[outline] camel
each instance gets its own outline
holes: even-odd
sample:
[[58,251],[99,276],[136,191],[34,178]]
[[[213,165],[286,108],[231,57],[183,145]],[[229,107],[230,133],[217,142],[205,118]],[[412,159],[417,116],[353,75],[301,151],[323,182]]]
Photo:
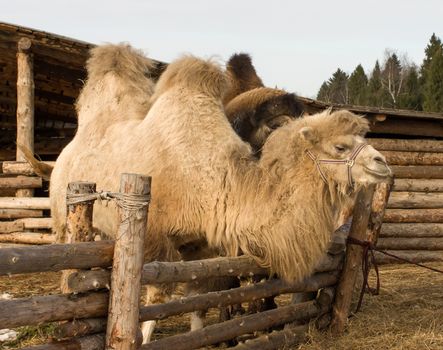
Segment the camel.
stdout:
[[[222,100],[228,85],[228,79],[222,69],[215,63],[188,56],[175,61],[168,66],[160,78],[150,101],[151,105],[146,117],[114,122],[106,128],[106,134],[94,133],[95,104],[99,104],[107,110],[107,120],[114,120],[112,114],[131,111],[131,106],[111,108],[100,101],[112,101],[119,92],[119,85],[106,96],[84,89],[78,105],[79,118],[89,122],[89,130],[79,131],[74,139],[64,150],[57,161],[51,177],[51,205],[55,232],[63,232],[66,215],[66,187],[68,182],[83,180],[96,182],[99,189],[118,191],[119,175],[123,172],[150,174],[153,178],[150,211],[147,235],[151,244],[146,247],[145,257],[148,261],[178,259],[177,247],[203,239],[212,247],[221,249],[229,255],[248,254],[272,272],[289,281],[301,280],[311,273],[325,251],[341,208],[354,198],[349,195],[351,187],[355,192],[361,186],[382,181],[391,175],[383,155],[364,143],[363,135],[368,131],[368,121],[348,111],[326,112],[290,121],[273,132],[264,144],[260,160],[255,157],[252,148],[235,133],[225,115]],[[116,207],[112,203],[107,206],[96,202],[94,213],[94,224],[111,237],[116,230]],[[162,285],[148,290],[148,302],[159,301],[165,297]],[[358,149],[350,177],[345,161]],[[344,161],[340,165],[322,162],[323,158]]]

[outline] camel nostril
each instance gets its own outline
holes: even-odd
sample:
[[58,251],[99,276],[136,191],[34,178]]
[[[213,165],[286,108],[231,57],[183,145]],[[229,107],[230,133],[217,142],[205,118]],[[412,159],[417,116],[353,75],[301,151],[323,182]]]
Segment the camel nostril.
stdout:
[[381,157],[379,156],[375,156],[374,159],[375,162],[380,163],[384,165],[386,165],[386,161]]

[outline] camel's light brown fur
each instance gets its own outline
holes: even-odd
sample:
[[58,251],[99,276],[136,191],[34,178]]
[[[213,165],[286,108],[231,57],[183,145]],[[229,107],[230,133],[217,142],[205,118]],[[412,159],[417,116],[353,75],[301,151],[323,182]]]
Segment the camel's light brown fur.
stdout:
[[[347,156],[361,139],[360,135],[367,130],[367,121],[347,111],[321,114],[292,121],[274,132],[266,143],[260,161],[254,158],[250,147],[236,135],[225,116],[222,101],[227,85],[226,75],[216,64],[191,57],[185,57],[170,64],[159,80],[150,110],[144,119],[136,118],[122,122],[116,121],[107,127],[105,135],[79,132],[60,156],[53,171],[51,182],[51,202],[55,229],[61,232],[65,218],[65,202],[66,186],[69,181],[87,180],[96,182],[98,189],[117,191],[121,172],[130,172],[152,175],[152,201],[150,206],[147,259],[171,260],[176,253],[175,248],[189,241],[206,239],[211,247],[219,247],[233,256],[243,251],[287,280],[298,280],[310,274],[326,248],[340,209],[349,198],[346,194],[347,174],[345,168],[324,169],[328,179],[328,185],[323,183],[313,163],[304,153],[308,149],[318,155],[339,158]],[[95,113],[113,113],[117,110],[100,101],[114,101],[115,92],[125,91],[124,80],[99,94],[85,86],[79,105],[79,118],[90,122],[89,128],[94,128]],[[354,167],[354,180],[359,183],[376,182],[382,180],[386,165],[374,165],[373,158],[382,156],[369,145],[360,154]],[[112,236],[116,231],[116,206],[95,203],[94,223],[101,230]],[[346,143],[348,150],[340,155],[332,153],[335,142]],[[377,171],[378,177],[363,170],[365,166]],[[125,110],[131,110],[131,102]],[[99,117],[97,123],[104,122]]]

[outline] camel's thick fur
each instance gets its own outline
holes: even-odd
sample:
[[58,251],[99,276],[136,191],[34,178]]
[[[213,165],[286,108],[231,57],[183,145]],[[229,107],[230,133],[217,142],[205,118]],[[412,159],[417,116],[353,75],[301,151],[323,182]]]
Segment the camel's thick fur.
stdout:
[[[105,134],[93,139],[90,132],[86,140],[80,132],[62,154],[56,164],[51,181],[51,200],[55,229],[61,231],[65,218],[65,188],[69,181],[87,180],[96,182],[99,189],[117,191],[120,173],[127,172],[147,174],[153,176],[152,197],[148,226],[149,243],[145,258],[166,260],[174,257],[176,247],[187,242],[205,238],[212,247],[220,247],[233,256],[241,252],[252,255],[261,265],[268,266],[286,280],[298,280],[310,274],[325,250],[336,221],[336,215],[349,198],[346,194],[346,169],[325,167],[324,171],[329,180],[328,185],[323,183],[313,163],[304,153],[308,148],[321,156],[333,156],[328,144],[337,140],[348,143],[351,150],[359,140],[358,136],[368,129],[366,120],[346,111],[322,114],[293,121],[275,131],[266,143],[260,161],[253,158],[251,148],[236,135],[225,116],[222,101],[227,84],[225,75],[216,64],[191,57],[185,57],[169,65],[158,82],[153,99],[154,103],[145,118],[110,124]],[[94,213],[94,223],[101,230],[111,235],[116,231],[116,214],[114,205],[106,206],[97,202]],[[380,154],[368,145],[359,157],[360,163],[355,165],[355,180],[375,182],[381,180],[357,170],[371,160],[374,155]],[[92,102],[99,94],[84,95],[80,99],[89,103],[79,103],[79,118],[92,121],[97,110]],[[96,147],[86,148],[92,142]]]

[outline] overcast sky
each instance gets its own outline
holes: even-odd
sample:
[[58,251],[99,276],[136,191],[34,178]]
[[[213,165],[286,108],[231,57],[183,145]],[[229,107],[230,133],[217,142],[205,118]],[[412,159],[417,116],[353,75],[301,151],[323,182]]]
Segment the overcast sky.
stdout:
[[443,0],[379,0],[365,1],[337,0],[333,1],[237,0],[216,1],[206,0],[105,0],[69,0],[16,0],[1,2],[0,21],[35,28],[98,44],[106,42],[114,43],[124,41],[143,50],[151,57],[168,62],[183,53],[190,53],[204,57],[217,56],[225,62],[233,52],[249,52],[258,72],[267,86],[277,86],[307,97],[314,97],[323,81],[329,78],[338,67],[349,73],[361,62],[366,72],[372,70],[376,59],[382,59],[386,48],[394,49],[400,53],[407,53],[410,60],[420,64],[424,56],[424,49],[433,32],[443,39]]

